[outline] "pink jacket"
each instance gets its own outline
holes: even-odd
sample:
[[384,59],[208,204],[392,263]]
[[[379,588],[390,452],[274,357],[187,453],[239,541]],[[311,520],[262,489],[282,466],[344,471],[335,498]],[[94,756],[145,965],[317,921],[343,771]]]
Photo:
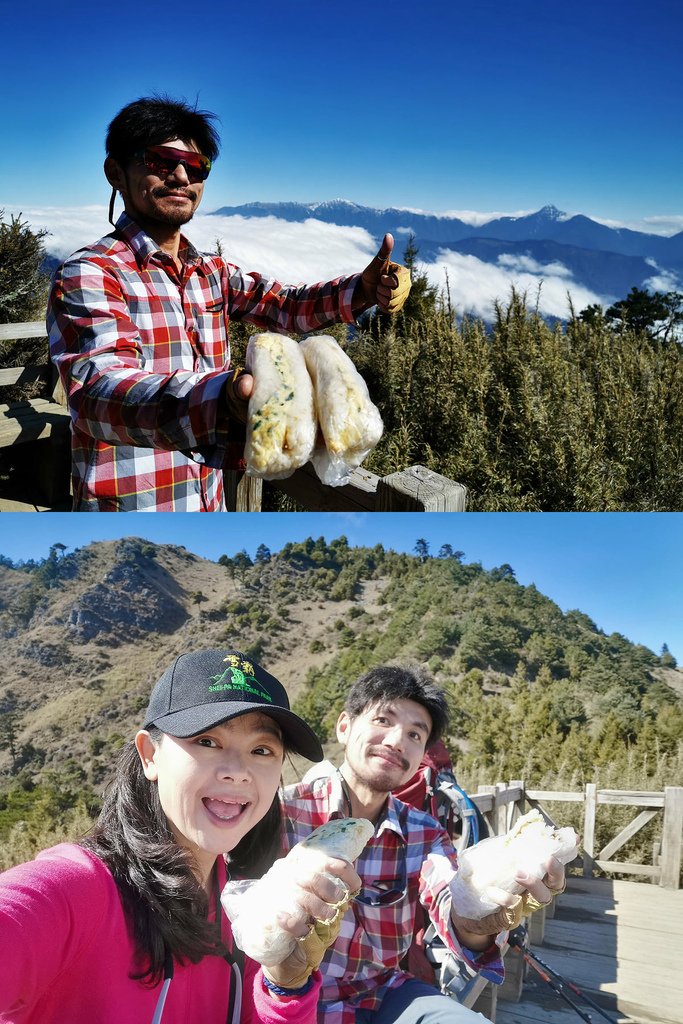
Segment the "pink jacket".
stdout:
[[[135,953],[117,888],[109,869],[94,855],[73,844],[61,844],[38,855],[37,859],[0,874],[0,1024],[152,1024],[162,985],[153,986],[129,979]],[[174,977],[170,984],[161,1020],[162,1024],[225,1024],[228,1010],[230,967],[221,957],[207,957],[197,964],[174,964]],[[246,958],[241,1024],[315,1024],[320,974],[310,992],[299,999],[277,1000],[263,987],[260,966]],[[230,938],[228,921],[224,933]]]

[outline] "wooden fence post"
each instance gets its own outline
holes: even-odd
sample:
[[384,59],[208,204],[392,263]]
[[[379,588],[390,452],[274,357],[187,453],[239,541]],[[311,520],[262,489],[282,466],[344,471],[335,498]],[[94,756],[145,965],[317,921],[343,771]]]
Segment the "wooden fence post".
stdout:
[[499,782],[495,784],[495,790],[494,805],[492,813],[496,835],[503,835],[508,831],[507,818],[508,808],[506,803],[503,798],[507,788],[505,782]]
[[467,492],[463,485],[437,474],[422,466],[414,466],[405,470],[391,474],[378,482],[376,511],[430,511],[445,512],[466,510]]
[[537,945],[541,945],[544,939],[546,918],[546,912],[548,908],[544,907],[527,917],[527,925],[529,932],[529,940],[531,944]]
[[495,815],[495,797],[496,787],[493,785],[484,785],[480,784],[477,790],[478,794],[493,794],[491,810],[483,813],[492,834],[496,834]]
[[660,862],[661,871],[660,880],[660,886],[670,889],[678,889],[680,885],[680,878],[683,824],[683,787],[665,787],[664,794],[664,813]]
[[597,802],[597,785],[588,782],[585,788],[585,804],[583,838],[583,877],[592,877],[594,865],[595,821]]
[[510,780],[507,786],[511,789],[519,787],[521,791],[521,795],[519,801],[511,804],[507,820],[507,828],[510,829],[514,824],[518,818],[524,815],[526,806],[525,791],[525,784],[524,780]]
[[236,471],[224,472],[224,488],[226,508],[231,512],[260,512],[261,508],[263,480],[249,476],[245,473],[241,474]]

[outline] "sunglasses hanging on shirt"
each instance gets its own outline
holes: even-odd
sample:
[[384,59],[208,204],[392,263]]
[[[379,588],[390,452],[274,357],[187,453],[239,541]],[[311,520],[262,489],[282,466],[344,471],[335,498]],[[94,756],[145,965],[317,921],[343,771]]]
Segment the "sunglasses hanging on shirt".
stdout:
[[372,907],[385,907],[395,905],[403,900],[407,894],[407,873],[404,869],[403,877],[389,880],[376,879],[372,882],[367,882],[355,896],[356,902]]

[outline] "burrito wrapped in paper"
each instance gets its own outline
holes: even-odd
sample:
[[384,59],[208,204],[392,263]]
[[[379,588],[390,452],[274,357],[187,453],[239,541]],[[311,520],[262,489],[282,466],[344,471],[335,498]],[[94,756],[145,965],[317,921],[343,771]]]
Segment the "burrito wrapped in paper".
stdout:
[[516,872],[538,875],[543,873],[543,866],[551,855],[565,865],[574,859],[578,852],[579,838],[572,828],[555,828],[546,824],[541,814],[535,809],[517,820],[510,831],[504,835],[485,839],[462,852],[458,858],[458,871],[450,884],[453,906],[457,914],[477,921],[501,908],[488,894],[489,887],[497,887],[515,895],[523,893],[525,888],[515,881]]
[[254,389],[249,401],[245,453],[247,474],[268,479],[284,479],[309,461],[315,442],[317,430],[311,381],[299,345],[287,336],[271,333],[252,335],[248,344],[245,365],[254,378]]
[[365,818],[347,818],[330,821],[316,829],[306,839],[295,845],[286,857],[277,861],[261,879],[226,883],[221,896],[221,902],[231,922],[235,943],[250,957],[266,967],[282,963],[293,950],[298,940],[279,924],[279,915],[307,920],[307,914],[298,907],[294,897],[298,881],[323,871],[326,860],[332,857],[354,862],[374,832],[373,824]]
[[371,400],[366,383],[356,369],[352,361],[331,336],[321,335],[304,339],[300,344],[313,385],[317,417],[326,446],[314,450],[311,460],[318,476],[327,485],[338,486],[347,482],[353,469],[357,468],[380,440],[383,430],[383,424],[378,410]]

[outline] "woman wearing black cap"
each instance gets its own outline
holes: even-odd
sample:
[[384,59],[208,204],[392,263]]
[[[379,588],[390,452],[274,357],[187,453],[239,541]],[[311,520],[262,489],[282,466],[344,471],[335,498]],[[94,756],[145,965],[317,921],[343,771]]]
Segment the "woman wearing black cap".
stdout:
[[[229,873],[258,878],[276,858],[279,834],[278,786],[284,754],[290,750],[319,761],[323,756],[319,741],[305,723],[290,711],[286,693],[279,681],[237,651],[211,650],[180,655],[161,677],[152,694],[143,729],[123,748],[97,824],[79,844],[61,844],[0,876],[0,1019],[7,1024],[139,1024],[245,1024],[249,1022],[314,1024],[323,949],[335,938],[334,930],[313,931],[280,966],[261,969],[233,946],[230,925],[220,909],[219,895]],[[310,919],[330,920],[337,902],[361,884],[353,868],[345,861],[330,859],[326,868],[339,882],[318,875],[296,879],[297,908]],[[301,914],[280,924],[301,938]]]

